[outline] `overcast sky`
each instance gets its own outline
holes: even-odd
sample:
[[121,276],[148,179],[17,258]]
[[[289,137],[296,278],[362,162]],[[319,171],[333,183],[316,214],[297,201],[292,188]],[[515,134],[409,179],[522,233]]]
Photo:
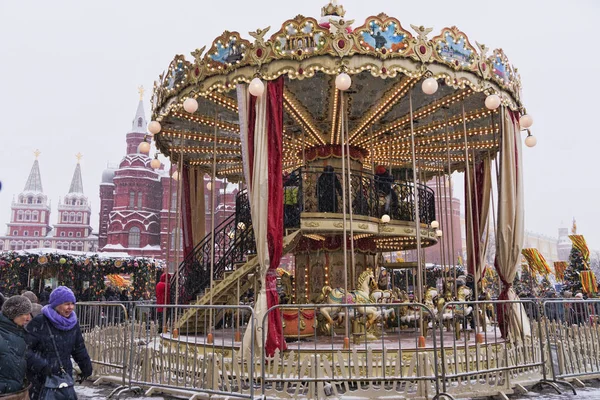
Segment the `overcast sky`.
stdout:
[[[146,87],[146,114],[150,116],[149,98],[153,82],[177,54],[186,54],[207,44],[225,30],[238,31],[251,40],[247,32],[270,25],[274,33],[285,20],[300,15],[319,17],[324,0],[283,1],[279,0],[231,1],[122,1],[0,0],[0,120],[2,124],[1,159],[0,225],[3,232],[9,219],[11,199],[23,189],[34,158],[33,151],[38,147],[42,153],[39,159],[44,190],[52,201],[52,223],[56,223],[58,198],[67,193],[76,162],[75,153],[83,153],[82,167],[84,188],[92,203],[92,226],[97,230],[99,206],[98,189],[102,171],[109,163],[118,164],[125,152],[125,135],[131,127],[138,101],[137,86]],[[341,2],[347,10],[346,19],[356,19],[355,26],[362,24],[366,17],[383,12],[398,18],[407,30],[411,24],[435,28],[429,37],[436,36],[443,27],[455,25],[467,34],[473,44],[477,41],[491,48],[502,48],[521,74],[525,106],[534,119],[532,130],[539,140],[536,148],[524,150],[525,205],[526,229],[556,237],[560,225],[570,226],[573,216],[577,219],[578,233],[584,234],[591,249],[600,249],[600,227],[598,162],[600,158],[597,126],[600,85],[600,59],[596,42],[600,5],[599,1],[517,1],[507,0],[500,2],[464,1],[349,0]]]

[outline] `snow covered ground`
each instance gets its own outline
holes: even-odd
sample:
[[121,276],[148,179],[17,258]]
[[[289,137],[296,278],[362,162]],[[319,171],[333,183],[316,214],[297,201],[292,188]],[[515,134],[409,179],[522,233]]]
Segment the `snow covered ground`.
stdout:
[[577,393],[576,397],[571,391],[564,389],[562,395],[557,394],[549,388],[544,389],[543,393],[541,394],[537,392],[530,392],[524,395],[515,396],[511,396],[511,399],[517,400],[527,400],[531,399],[540,400],[564,400],[568,399],[579,400],[596,400],[600,399],[600,388],[596,381],[587,381],[587,385],[593,384],[595,387],[576,388]]
[[[84,385],[76,385],[75,388],[79,400],[103,400],[107,399],[108,395],[113,391],[115,387],[106,385],[94,386],[90,384]],[[124,399],[137,400],[164,400],[171,399],[171,397],[157,396],[149,397],[143,396],[129,395],[125,395],[120,397]]]
[[[600,384],[596,381],[589,381],[585,384],[591,385],[592,383],[595,387],[577,388],[577,396],[574,396],[570,391],[564,390],[562,395],[558,395],[546,388],[543,393],[534,392],[530,392],[524,395],[514,395],[510,396],[511,400],[531,400],[535,398],[535,400],[565,400],[569,399],[578,400],[596,400],[600,399]],[[115,387],[109,385],[93,386],[90,382],[83,385],[75,385],[77,394],[80,400],[105,400]],[[130,400],[171,400],[175,398],[169,396],[159,395],[148,397],[141,395],[127,394],[120,397],[123,399]]]

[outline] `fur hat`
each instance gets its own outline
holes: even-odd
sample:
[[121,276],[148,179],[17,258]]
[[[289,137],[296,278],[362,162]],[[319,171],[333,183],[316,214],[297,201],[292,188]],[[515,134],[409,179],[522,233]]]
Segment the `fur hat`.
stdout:
[[22,292],[22,296],[26,297],[30,300],[32,304],[38,303],[38,297],[31,291],[27,291],[23,293]]
[[13,320],[18,316],[26,314],[30,314],[32,309],[32,305],[29,299],[23,296],[19,295],[15,295],[6,300],[2,306],[2,314],[8,318],[8,319]]
[[76,299],[72,290],[65,286],[59,286],[53,290],[50,295],[49,299],[49,303],[52,308],[56,308],[56,306],[68,302],[76,303]]

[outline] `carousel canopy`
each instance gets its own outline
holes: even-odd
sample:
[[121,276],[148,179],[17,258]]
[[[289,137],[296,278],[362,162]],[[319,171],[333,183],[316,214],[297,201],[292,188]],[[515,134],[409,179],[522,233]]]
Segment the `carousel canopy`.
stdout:
[[[210,174],[216,152],[216,175],[234,181],[241,180],[243,175],[236,84],[249,83],[256,78],[266,82],[284,76],[284,170],[291,170],[302,165],[308,154],[326,154],[342,142],[343,123],[348,143],[361,151],[366,169],[378,164],[401,168],[411,168],[411,101],[417,165],[422,174],[464,170],[465,159],[497,152],[501,120],[498,105],[521,111],[519,74],[500,49],[490,51],[485,45],[475,42],[475,47],[464,32],[455,27],[445,28],[430,38],[433,29],[411,25],[412,32],[406,29],[398,19],[382,14],[369,17],[361,24],[345,20],[342,6],[331,3],[322,9],[322,19],[300,16],[285,21],[276,32],[269,27],[249,33],[253,40],[247,40],[237,32],[226,31],[215,39],[207,51],[205,47],[193,51],[191,61],[178,54],[155,83],[153,95],[153,120],[161,124],[155,139],[161,152],[176,161],[182,157],[186,164],[200,167]],[[343,93],[336,88],[336,76],[345,72],[351,77],[351,87]],[[199,107],[185,107],[184,101],[194,97]]]

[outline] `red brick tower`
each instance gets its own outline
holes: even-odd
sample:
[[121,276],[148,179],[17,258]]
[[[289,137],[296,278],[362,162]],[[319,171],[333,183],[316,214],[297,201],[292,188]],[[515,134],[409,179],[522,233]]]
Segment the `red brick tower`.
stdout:
[[[100,190],[99,246],[101,251],[127,253],[131,256],[139,256],[166,259],[166,246],[170,236],[165,228],[168,224],[169,202],[168,190],[171,179],[166,171],[152,169],[150,165],[151,159],[148,154],[138,153],[138,146],[145,139],[147,122],[144,111],[141,97],[132,125],[132,129],[126,136],[126,154],[116,169],[109,168],[103,172]],[[171,232],[175,230],[175,207],[173,207]],[[176,191],[177,183],[173,182],[172,186]]]
[[80,160],[82,156],[78,153],[77,157],[78,161],[73,175],[68,194],[58,203],[58,218],[57,222],[54,226],[54,248],[73,251],[96,251],[97,247],[96,238],[91,236],[92,228],[90,224],[91,209],[88,197],[84,195],[81,171]]
[[34,162],[24,189],[11,204],[11,219],[7,226],[7,232],[6,236],[0,237],[0,243],[4,250],[19,250],[43,247],[52,247],[48,232],[52,229],[49,223],[50,219],[50,204],[47,197],[43,192],[38,159],[40,153],[37,149],[34,154],[36,158]]

